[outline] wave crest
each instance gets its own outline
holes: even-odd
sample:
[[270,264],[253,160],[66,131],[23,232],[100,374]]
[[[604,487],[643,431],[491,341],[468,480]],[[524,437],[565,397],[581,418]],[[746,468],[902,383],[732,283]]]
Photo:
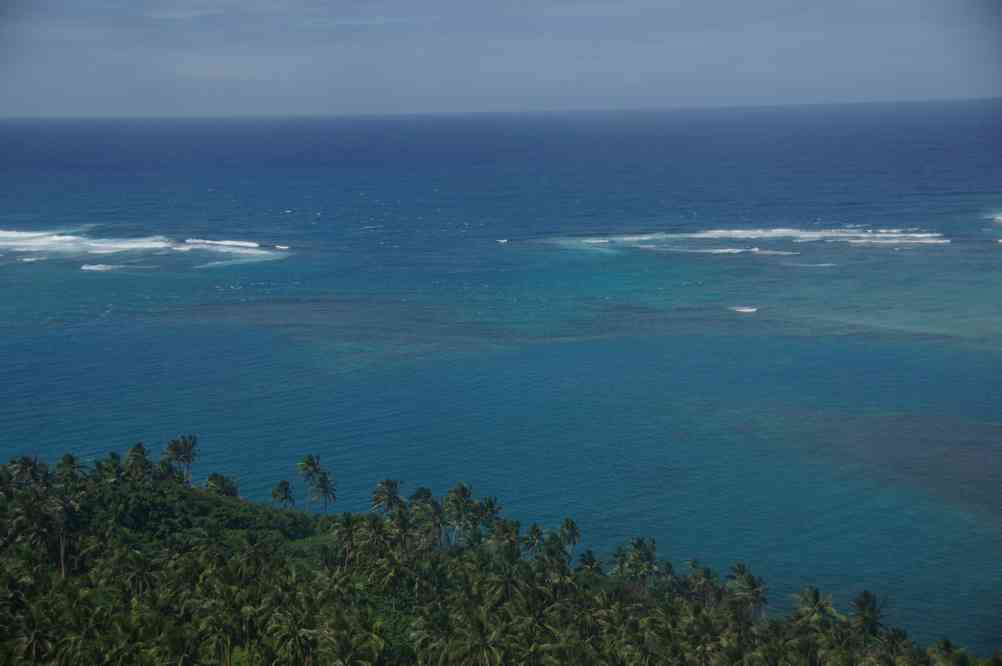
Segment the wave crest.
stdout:
[[[20,253],[54,253],[66,255],[106,255],[122,253],[144,253],[163,254],[170,251],[184,252],[197,251],[241,255],[241,261],[264,260],[288,256],[286,245],[275,245],[278,251],[263,249],[258,242],[239,240],[216,240],[192,238],[179,242],[160,235],[132,238],[100,238],[62,231],[25,231],[0,229],[0,249]],[[108,271],[111,264],[84,264],[81,270]],[[43,257],[21,259],[23,261],[37,261]]]
[[904,245],[944,245],[952,242],[941,233],[922,230],[916,227],[890,228],[865,228],[859,225],[838,228],[820,229],[803,229],[782,227],[772,228],[732,229],[722,228],[680,233],[658,232],[574,238],[561,238],[549,239],[551,243],[570,248],[607,248],[611,250],[618,248],[628,248],[658,251],[703,254],[737,254],[750,253],[764,255],[793,256],[801,253],[790,249],[777,249],[773,247],[706,247],[709,241],[756,241],[764,243],[790,243],[794,244],[818,242],[881,246]]
[[80,267],[80,270],[98,272],[106,272],[124,268],[124,266],[120,265],[98,264],[85,264]]

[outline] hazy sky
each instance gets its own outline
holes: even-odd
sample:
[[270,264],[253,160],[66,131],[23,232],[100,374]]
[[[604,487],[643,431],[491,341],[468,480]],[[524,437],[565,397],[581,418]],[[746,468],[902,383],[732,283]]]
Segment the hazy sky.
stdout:
[[0,0],[0,116],[35,116],[406,113],[413,112],[703,106],[1002,96],[1002,0],[513,0],[490,2],[461,0]]

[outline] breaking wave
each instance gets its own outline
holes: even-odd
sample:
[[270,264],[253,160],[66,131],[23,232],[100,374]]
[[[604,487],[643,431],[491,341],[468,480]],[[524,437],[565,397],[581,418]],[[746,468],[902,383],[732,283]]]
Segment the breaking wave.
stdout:
[[229,240],[210,240],[190,238],[185,240],[185,243],[189,245],[198,245],[214,247],[223,247],[228,248],[232,247],[239,248],[257,248],[261,247],[258,243],[249,241]]
[[171,241],[162,236],[154,236],[139,238],[91,238],[86,236],[47,231],[31,232],[0,230],[0,248],[16,252],[54,252],[70,254],[108,254],[122,252],[155,250],[171,247]]
[[744,248],[694,248],[672,247],[661,247],[649,245],[639,245],[636,247],[661,251],[698,254],[742,254],[746,253],[766,255],[785,256],[792,256],[799,255],[801,252],[763,249],[758,247]]
[[627,244],[682,240],[751,240],[786,241],[799,243],[814,242],[836,242],[859,243],[871,242],[884,243],[946,243],[950,242],[942,234],[935,232],[924,232],[914,228],[902,229],[869,229],[844,227],[837,229],[808,230],[789,228],[729,229],[715,229],[686,233],[674,233],[658,232],[645,234],[623,235],[584,238],[579,241],[588,244],[610,243]]
[[701,249],[687,248],[669,247],[659,248],[655,246],[647,246],[653,249],[670,252],[701,254],[732,254],[755,253],[759,252],[759,248],[711,248]]
[[[725,255],[754,254],[759,255],[794,256],[802,253],[794,248],[796,244],[813,243],[832,243],[853,246],[912,246],[945,245],[952,242],[942,234],[914,227],[896,228],[866,228],[860,225],[822,229],[774,228],[734,229],[723,228],[680,233],[658,232],[585,237],[565,237],[549,239],[545,242],[569,249],[601,249],[608,252],[627,249],[698,254]],[[720,247],[720,241],[755,241],[755,246]]]
[[80,269],[84,271],[105,272],[116,270],[125,267],[121,265],[97,264],[83,264]]
[[[159,235],[135,238],[101,238],[63,231],[21,231],[0,229],[0,249],[17,253],[54,253],[66,255],[105,255],[123,253],[145,253],[162,254],[169,251],[186,252],[193,251],[232,255],[240,255],[240,262],[255,261],[284,258],[289,253],[263,249],[258,242],[239,240],[217,240],[189,238],[181,242]],[[110,264],[84,264],[80,270],[103,271],[118,267]],[[20,260],[26,262],[39,260],[43,257],[27,257]],[[287,245],[275,245],[278,250],[289,250]],[[205,265],[220,265],[227,262],[213,262]]]
[[784,264],[793,267],[816,268],[820,268],[835,267],[838,265],[836,263],[826,262],[820,263],[792,263]]
[[807,230],[787,228],[769,229],[721,229],[678,235],[676,237],[695,239],[735,239],[786,240],[800,243],[821,241],[859,243],[873,242],[886,243],[907,243],[950,242],[939,233],[931,232],[922,232],[912,229],[877,229],[873,230],[852,228],[817,230]]

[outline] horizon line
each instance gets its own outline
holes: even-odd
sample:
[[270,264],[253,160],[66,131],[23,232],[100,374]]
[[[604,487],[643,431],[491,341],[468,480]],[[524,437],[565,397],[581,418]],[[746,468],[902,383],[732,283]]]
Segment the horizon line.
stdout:
[[181,115],[160,115],[148,114],[126,115],[0,115],[0,122],[49,121],[128,121],[147,120],[151,121],[246,120],[310,120],[402,118],[431,117],[490,116],[518,116],[570,114],[633,113],[674,113],[698,111],[709,111],[768,110],[772,109],[861,106],[915,105],[939,103],[1002,102],[1002,96],[981,97],[908,98],[887,100],[850,100],[842,101],[734,104],[632,107],[531,108],[516,110],[403,111],[397,112],[358,112],[352,113],[324,112],[292,113],[216,113]]

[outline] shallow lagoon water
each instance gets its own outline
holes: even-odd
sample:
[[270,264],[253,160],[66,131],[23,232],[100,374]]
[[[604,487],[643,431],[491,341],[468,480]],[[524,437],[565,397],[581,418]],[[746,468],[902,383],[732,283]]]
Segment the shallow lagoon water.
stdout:
[[808,582],[831,592],[842,606],[863,587],[888,596],[890,617],[924,642],[946,635],[981,652],[999,646],[1002,633],[1002,419],[997,408],[1002,385],[1002,226],[1002,105],[975,103],[662,113],[275,121],[16,122],[0,125],[0,359],[0,454],[55,456],[68,448],[88,459],[141,439],[155,447],[180,431],[200,434],[200,469],[234,475],[244,495],[261,501],[304,453],[316,453],[336,472],[339,509],[364,509],[374,482],[388,476],[443,492],[459,479],[499,498],[510,515],[551,525],[570,514],[581,524],[586,544],[604,553],[631,536],[650,535],[677,565],[692,557],[721,568],[742,559],[768,581],[772,608],[784,609],[792,592]]

